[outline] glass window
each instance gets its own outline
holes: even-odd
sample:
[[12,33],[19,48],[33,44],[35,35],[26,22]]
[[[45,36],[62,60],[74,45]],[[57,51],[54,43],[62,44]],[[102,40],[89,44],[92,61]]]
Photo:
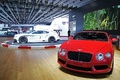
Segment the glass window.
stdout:
[[1,32],[2,31],[6,31],[10,28],[2,28]]
[[65,25],[66,23],[67,22],[62,22],[62,25]]
[[38,31],[39,34],[43,34],[43,31]]
[[44,33],[50,33],[48,31],[44,31]]
[[83,32],[76,34],[73,38],[73,39],[82,40],[82,39],[89,40],[97,40],[102,41],[100,40],[104,41],[108,41],[108,39],[105,33],[101,33],[93,32]]
[[44,32],[42,31],[35,31],[31,34],[42,34]]

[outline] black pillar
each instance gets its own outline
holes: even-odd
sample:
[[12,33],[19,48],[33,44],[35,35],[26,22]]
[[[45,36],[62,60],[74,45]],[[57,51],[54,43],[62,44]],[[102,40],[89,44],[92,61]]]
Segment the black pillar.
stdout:
[[78,32],[83,30],[84,24],[84,12],[81,10],[77,8],[78,9],[72,9],[69,13],[69,27],[71,31],[71,35],[73,35]]

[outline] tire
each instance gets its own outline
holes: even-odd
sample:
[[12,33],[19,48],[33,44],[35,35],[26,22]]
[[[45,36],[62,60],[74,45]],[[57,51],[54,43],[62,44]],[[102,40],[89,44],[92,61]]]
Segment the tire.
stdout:
[[19,39],[19,43],[27,43],[28,41],[27,37],[23,36],[22,35]]
[[52,35],[50,38],[49,36],[48,42],[52,43],[55,42],[55,39]]
[[114,66],[114,62],[113,60],[112,67],[111,71],[106,74],[111,75],[113,71]]

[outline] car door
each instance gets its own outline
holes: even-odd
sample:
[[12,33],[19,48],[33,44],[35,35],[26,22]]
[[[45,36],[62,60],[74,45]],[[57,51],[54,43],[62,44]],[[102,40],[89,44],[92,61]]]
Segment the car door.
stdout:
[[48,34],[48,32],[46,31],[41,31],[40,32],[39,31],[40,35],[41,38],[39,39],[43,41],[44,39],[45,41]]
[[30,42],[40,42],[41,36],[39,31],[35,31],[31,33],[31,35],[30,33],[28,37]]
[[36,42],[40,42],[44,41],[47,34],[47,32],[45,31],[40,30],[38,31],[37,31],[33,33],[34,37],[34,41]]

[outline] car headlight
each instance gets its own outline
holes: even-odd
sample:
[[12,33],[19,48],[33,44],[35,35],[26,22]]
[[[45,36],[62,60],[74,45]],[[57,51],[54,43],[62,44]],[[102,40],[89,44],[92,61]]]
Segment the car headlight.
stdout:
[[108,52],[105,54],[106,58],[110,58],[111,56],[112,55]]
[[96,59],[100,61],[104,59],[104,55],[102,53],[98,53],[96,56]]
[[66,51],[65,50],[60,48],[59,50],[59,54],[63,56],[65,55]]

